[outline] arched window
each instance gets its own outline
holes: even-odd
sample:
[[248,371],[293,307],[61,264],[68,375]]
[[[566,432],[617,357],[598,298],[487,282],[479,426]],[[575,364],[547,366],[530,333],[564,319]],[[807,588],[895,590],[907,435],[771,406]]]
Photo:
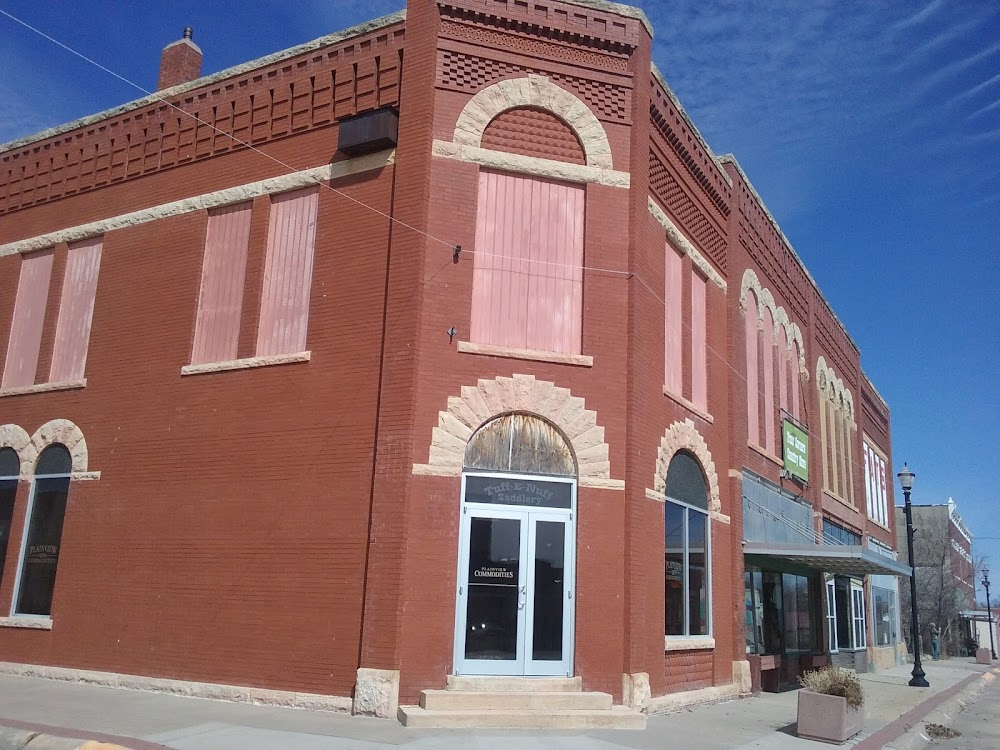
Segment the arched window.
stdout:
[[72,469],[72,458],[66,447],[60,444],[52,444],[41,453],[37,460],[27,515],[27,533],[21,555],[20,573],[15,600],[15,615],[50,616],[61,543],[61,538]]
[[665,635],[670,636],[707,636],[710,632],[710,533],[707,486],[701,467],[693,456],[685,452],[679,452],[671,459],[666,476],[665,520]]
[[0,582],[2,582],[12,520],[18,480],[20,469],[20,459],[14,448],[6,447],[0,450]]
[[577,473],[575,457],[569,444],[560,431],[547,421],[536,416],[519,413],[512,413],[496,417],[479,428],[469,441],[466,448],[464,465],[467,470],[493,471],[575,477]]

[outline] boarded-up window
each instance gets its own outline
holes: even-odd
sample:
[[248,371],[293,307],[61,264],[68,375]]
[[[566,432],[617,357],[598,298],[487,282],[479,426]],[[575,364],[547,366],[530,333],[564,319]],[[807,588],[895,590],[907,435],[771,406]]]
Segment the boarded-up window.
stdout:
[[34,384],[53,262],[53,249],[23,255],[2,383],[4,389]]
[[67,261],[62,290],[53,353],[49,376],[50,383],[78,380],[84,377],[102,250],[102,239],[98,237],[69,246]]
[[231,360],[237,357],[251,218],[251,203],[244,203],[215,210],[209,213],[196,326],[191,360],[193,364]]
[[584,189],[579,186],[482,170],[480,175],[470,337],[474,342],[520,349],[577,354],[581,353],[582,327]]
[[698,271],[693,270],[691,280],[692,285],[691,294],[692,317],[691,324],[692,360],[692,402],[698,407],[707,411],[707,320],[706,312],[707,281]]
[[503,471],[560,476],[576,476],[576,466],[573,452],[563,436],[555,427],[540,418],[524,414],[508,414],[496,418],[482,426],[473,436],[467,445],[464,464],[466,469],[475,470]]
[[318,188],[309,188],[272,197],[257,343],[257,356],[264,356],[305,351],[316,231],[318,203]]
[[752,292],[748,292],[746,299],[745,328],[746,350],[746,375],[748,422],[748,440],[754,444],[760,445],[758,385],[758,327],[759,323],[757,299]]
[[683,387],[683,333],[682,329],[683,257],[667,243],[665,251],[665,377],[664,384],[670,392],[681,396]]

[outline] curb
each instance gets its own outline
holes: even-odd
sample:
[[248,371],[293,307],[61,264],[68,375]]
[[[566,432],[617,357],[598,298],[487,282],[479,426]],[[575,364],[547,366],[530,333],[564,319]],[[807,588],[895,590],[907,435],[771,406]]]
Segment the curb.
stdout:
[[953,686],[927,699],[897,719],[856,744],[852,750],[920,750],[932,741],[923,732],[923,724],[928,721],[949,727],[955,715],[961,712],[972,699],[981,692],[1000,675],[1000,668],[995,668],[979,675],[972,675]]
[[39,733],[33,731],[0,726],[0,750],[130,750],[119,745]]
[[[52,726],[33,724],[0,717],[0,750],[166,750],[164,746],[146,741],[97,733],[92,733]],[[127,745],[117,744],[120,742],[128,743]]]

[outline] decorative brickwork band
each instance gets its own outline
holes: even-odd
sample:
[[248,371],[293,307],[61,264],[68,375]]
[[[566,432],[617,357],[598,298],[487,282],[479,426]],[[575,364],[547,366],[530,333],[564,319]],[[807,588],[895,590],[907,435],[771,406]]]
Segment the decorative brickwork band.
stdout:
[[613,169],[612,155],[609,141],[602,125],[587,105],[573,94],[554,84],[546,77],[535,75],[500,81],[481,90],[468,102],[457,120],[453,140],[457,144],[481,148],[483,134],[490,122],[499,115],[509,110],[526,107],[544,110],[554,114],[572,129],[583,147],[587,166]]
[[666,489],[666,474],[672,458],[679,451],[683,450],[692,454],[700,464],[709,488],[710,511],[716,514],[721,514],[722,506],[717,473],[711,453],[704,439],[697,430],[692,420],[686,418],[683,422],[675,422],[666,431],[660,443],[657,459],[652,492],[659,498],[664,497]]
[[784,330],[787,343],[791,346],[793,342],[797,345],[797,354],[800,376],[808,378],[808,371],[806,367],[804,354],[805,350],[802,333],[798,325],[790,319],[784,308],[776,304],[772,292],[763,286],[753,269],[747,269],[744,273],[741,285],[739,302],[741,310],[746,314],[748,293],[753,290],[759,306],[755,313],[760,321],[764,318],[764,309],[770,310],[774,321],[776,338],[780,328]]
[[462,386],[461,395],[449,397],[447,409],[439,413],[439,424],[433,430],[428,463],[413,465],[413,474],[439,476],[460,476],[463,470],[466,447],[470,438],[481,425],[502,414],[516,412],[535,414],[548,420],[557,427],[571,444],[577,460],[579,486],[624,490],[624,481],[610,478],[609,447],[604,438],[604,427],[598,425],[596,411],[587,409],[584,398],[573,397],[569,389],[557,387],[552,382],[535,380],[534,376],[516,374],[512,377],[499,377],[494,380],[479,379],[477,386]]

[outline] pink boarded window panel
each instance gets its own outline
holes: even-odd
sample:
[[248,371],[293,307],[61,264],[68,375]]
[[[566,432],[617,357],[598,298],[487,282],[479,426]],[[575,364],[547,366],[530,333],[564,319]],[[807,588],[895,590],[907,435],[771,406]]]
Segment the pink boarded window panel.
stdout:
[[34,385],[54,255],[53,248],[38,252],[23,255],[2,382],[0,387],[7,388]]
[[664,383],[668,391],[676,395],[682,395],[683,383],[683,335],[682,328],[683,258],[668,242],[665,251],[665,292],[664,305],[665,360]]
[[760,355],[763,365],[764,411],[765,416],[764,431],[765,438],[764,447],[772,454],[776,454],[775,431],[776,412],[774,394],[774,321],[770,309],[765,309],[763,320],[763,343]]
[[749,441],[756,445],[760,445],[758,387],[758,306],[756,298],[752,292],[748,292],[746,300],[745,332],[746,344],[747,368],[748,430]]
[[96,237],[69,246],[65,273],[63,283],[52,359],[49,376],[50,382],[62,382],[82,379],[84,376],[102,252],[102,237]]
[[707,412],[708,408],[707,399],[707,280],[696,271],[692,271],[692,321],[691,325],[692,337],[692,402],[697,406]]
[[473,342],[520,349],[576,354],[581,353],[584,225],[584,189],[579,186],[482,170],[480,176],[470,338]]
[[243,203],[214,210],[209,214],[196,325],[191,360],[193,364],[231,360],[237,357],[251,219],[251,203]]
[[318,188],[310,188],[273,197],[271,207],[257,344],[257,356],[267,356],[305,351],[316,231],[318,203]]

